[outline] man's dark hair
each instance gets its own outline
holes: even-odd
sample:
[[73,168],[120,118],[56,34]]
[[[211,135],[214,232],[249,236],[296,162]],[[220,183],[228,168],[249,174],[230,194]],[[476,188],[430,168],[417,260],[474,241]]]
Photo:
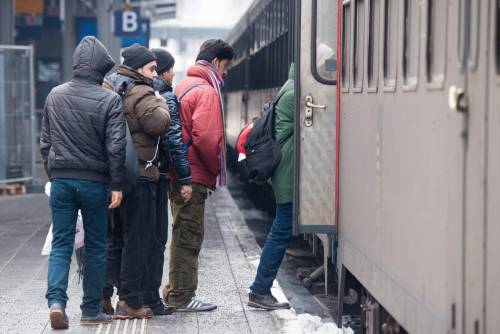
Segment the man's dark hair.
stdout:
[[232,60],[236,55],[234,49],[226,42],[221,39],[211,39],[206,41],[201,45],[199,53],[195,61],[201,60],[205,60],[209,62],[216,58],[220,60]]

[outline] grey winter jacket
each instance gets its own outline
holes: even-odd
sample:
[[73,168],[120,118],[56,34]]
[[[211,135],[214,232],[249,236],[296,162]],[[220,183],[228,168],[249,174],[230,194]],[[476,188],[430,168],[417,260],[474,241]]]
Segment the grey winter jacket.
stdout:
[[121,98],[115,93],[101,87],[105,75],[114,65],[114,61],[100,41],[93,37],[88,36],[83,39],[77,47],[73,56],[73,79],[68,82],[54,88],[48,95],[45,103],[40,141],[40,148],[47,174],[51,178],[61,178],[82,179],[110,184],[111,190],[121,190],[125,164],[125,121],[123,114]]
[[160,93],[167,103],[170,113],[171,120],[169,130],[167,135],[162,136],[160,145],[162,157],[162,172],[173,172],[177,176],[177,180],[180,185],[191,185],[191,171],[184,147],[182,136],[182,127],[179,114],[179,103],[170,86],[161,78],[155,78],[154,83],[154,89]]

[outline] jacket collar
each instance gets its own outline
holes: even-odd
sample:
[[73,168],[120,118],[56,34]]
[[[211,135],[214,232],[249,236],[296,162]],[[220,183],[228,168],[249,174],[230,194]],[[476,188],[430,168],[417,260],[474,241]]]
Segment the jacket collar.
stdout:
[[153,88],[161,94],[165,93],[166,92],[172,92],[173,90],[173,88],[164,80],[159,77],[156,77],[153,81]]
[[137,84],[145,84],[150,86],[154,85],[152,79],[150,79],[141,74],[136,70],[123,64],[118,66],[117,71],[118,74],[126,76],[132,79]]

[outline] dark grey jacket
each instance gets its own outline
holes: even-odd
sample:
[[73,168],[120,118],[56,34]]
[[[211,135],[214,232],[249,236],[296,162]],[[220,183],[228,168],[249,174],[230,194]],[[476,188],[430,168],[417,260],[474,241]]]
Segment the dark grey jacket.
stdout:
[[182,138],[182,127],[179,112],[179,103],[170,86],[162,79],[157,77],[153,82],[154,89],[160,93],[167,103],[171,118],[169,130],[167,134],[162,136],[160,144],[161,154],[162,172],[172,172],[176,174],[179,185],[191,185],[191,171]]
[[121,98],[115,93],[101,87],[105,75],[114,65],[114,61],[100,41],[93,37],[85,37],[76,48],[73,57],[73,79],[68,82],[54,88],[48,95],[45,103],[40,141],[41,151],[46,171],[50,178],[62,178],[81,179],[100,182],[109,183],[112,190],[121,190],[125,164],[125,120],[123,114]]

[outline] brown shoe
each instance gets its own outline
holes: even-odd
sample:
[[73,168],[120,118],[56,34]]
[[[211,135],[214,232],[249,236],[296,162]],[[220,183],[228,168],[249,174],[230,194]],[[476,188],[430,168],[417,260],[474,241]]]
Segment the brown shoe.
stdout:
[[101,301],[101,306],[102,312],[108,315],[112,315],[111,316],[115,314],[115,311],[109,298],[103,298]]
[[117,319],[147,319],[152,317],[153,313],[150,308],[146,307],[134,308],[130,307],[125,301],[119,301],[116,307],[116,311],[114,317]]
[[51,305],[50,310],[49,316],[52,329],[68,329],[69,325],[68,317],[67,316],[64,309],[60,304],[55,303]]

